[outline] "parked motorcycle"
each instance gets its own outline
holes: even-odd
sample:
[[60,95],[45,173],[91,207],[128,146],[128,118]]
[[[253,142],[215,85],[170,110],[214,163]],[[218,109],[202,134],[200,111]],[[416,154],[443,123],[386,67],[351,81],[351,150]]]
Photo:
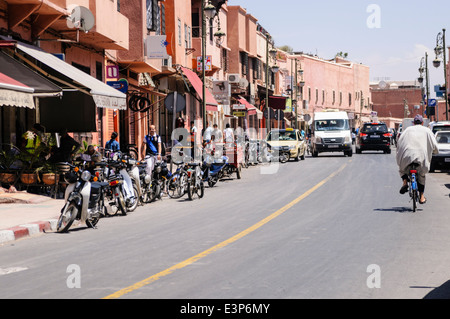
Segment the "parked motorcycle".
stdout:
[[67,232],[70,228],[75,220],[78,220],[85,223],[89,228],[95,228],[100,218],[106,215],[106,209],[104,201],[106,188],[108,188],[109,184],[105,182],[99,182],[95,181],[91,182],[92,174],[87,170],[83,170],[76,166],[66,163],[71,169],[63,176],[69,185],[67,187],[65,193],[65,204],[61,211],[61,214],[57,223],[57,232]]
[[[123,158],[120,152],[114,154],[112,160],[109,161],[110,174],[115,178],[119,178],[122,182],[117,184],[116,182],[113,183],[119,186],[120,194],[121,192],[125,201],[126,212],[121,211],[124,216],[127,212],[131,212],[135,210],[139,202],[139,196],[137,186],[133,184],[133,181],[129,174],[127,169],[129,165],[134,165],[132,164],[128,164],[129,161],[134,161],[131,159]],[[135,171],[133,174],[135,174],[136,170]]]
[[162,193],[165,187],[167,179],[170,179],[170,174],[167,166],[167,162],[163,160],[159,161],[156,161],[151,176],[147,174],[146,170],[147,162],[140,162],[139,166],[140,183],[142,191],[142,201],[145,203],[149,203],[161,198]]
[[203,181],[208,183],[208,187],[214,187],[219,180],[224,176],[226,168],[229,164],[228,157],[222,155],[220,159],[215,158],[214,154],[206,156],[202,166],[203,176]]

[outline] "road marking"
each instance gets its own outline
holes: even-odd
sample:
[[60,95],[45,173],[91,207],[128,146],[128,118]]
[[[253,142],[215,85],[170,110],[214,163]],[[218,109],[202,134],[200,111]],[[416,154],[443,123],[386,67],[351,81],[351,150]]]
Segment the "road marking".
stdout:
[[340,167],[340,169],[336,171],[300,196],[285,206],[264,219],[236,235],[202,252],[175,265],[154,275],[105,297],[102,299],[115,299],[148,285],[178,270],[190,265],[207,256],[233,243],[255,231],[281,215],[294,206],[309,196],[332,179],[338,174],[344,170],[348,163],[346,163]]
[[25,267],[12,267],[10,268],[0,268],[0,276],[2,275],[6,275],[22,271],[29,269]]

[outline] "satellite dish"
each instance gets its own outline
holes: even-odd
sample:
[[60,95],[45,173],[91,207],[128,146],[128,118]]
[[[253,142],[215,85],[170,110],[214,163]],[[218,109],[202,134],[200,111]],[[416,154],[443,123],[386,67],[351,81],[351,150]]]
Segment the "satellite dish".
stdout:
[[87,8],[82,6],[71,6],[67,9],[72,13],[67,17],[67,26],[70,28],[75,28],[85,32],[89,31],[93,28],[95,24],[95,20],[94,16],[91,11]]
[[380,81],[378,86],[379,86],[380,89],[386,89],[388,85],[387,84],[385,81]]
[[249,81],[245,78],[241,78],[239,81],[239,87],[242,88],[247,88],[249,84]]

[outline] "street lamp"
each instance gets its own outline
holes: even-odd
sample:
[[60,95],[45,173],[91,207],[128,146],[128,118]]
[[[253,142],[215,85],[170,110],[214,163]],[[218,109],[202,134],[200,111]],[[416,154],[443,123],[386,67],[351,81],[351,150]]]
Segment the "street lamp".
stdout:
[[[202,86],[202,93],[203,97],[202,102],[203,124],[203,130],[206,130],[207,126],[206,109],[206,49],[206,21],[211,21],[217,14],[220,7],[216,8],[211,2],[211,0],[208,0],[207,4],[205,4],[205,0],[201,0],[202,25]],[[222,43],[225,32],[221,31],[219,25],[219,30],[213,35]]]
[[[439,58],[442,54],[444,63],[443,68],[444,66],[445,89],[444,98],[445,98],[446,106],[446,119],[448,122],[448,92],[447,88],[448,86],[447,81],[448,83],[447,76],[446,48],[445,35],[446,29],[443,29],[442,32],[438,33],[436,41],[435,54],[436,52],[436,58],[433,62],[433,64],[435,68],[439,68],[441,63],[441,62]],[[438,121],[438,112],[436,112],[436,118],[437,116],[436,121]]]
[[276,59],[277,50],[273,47],[272,46],[269,50],[269,43],[273,45],[270,34],[267,32],[265,33],[266,39],[266,77],[265,81],[266,87],[266,91],[265,104],[267,111],[267,119],[268,127],[266,124],[266,129],[268,129],[268,133],[269,133],[271,129],[271,125],[269,101],[269,69],[270,69],[275,73],[279,72],[279,67],[277,66],[275,61],[275,66],[271,68],[269,68],[269,57],[273,59]]
[[426,102],[424,98],[423,103],[426,103],[426,112],[428,119],[429,117],[429,78],[428,57],[428,53],[426,52],[424,57],[421,58],[421,60],[419,70],[420,75],[418,79],[419,83],[423,84],[425,74],[426,80],[425,89],[422,84],[422,96],[424,96],[423,91],[424,90],[426,90],[425,94],[426,98]]

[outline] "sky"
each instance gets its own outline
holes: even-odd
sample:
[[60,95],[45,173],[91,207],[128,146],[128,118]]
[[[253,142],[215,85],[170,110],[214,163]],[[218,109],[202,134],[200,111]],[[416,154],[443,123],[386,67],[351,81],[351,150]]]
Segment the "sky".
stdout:
[[450,0],[429,0],[425,1],[413,0],[318,0],[314,1],[294,0],[229,0],[227,5],[239,5],[256,18],[259,24],[271,34],[277,46],[289,45],[295,51],[316,54],[321,58],[331,59],[339,52],[347,52],[349,60],[370,66],[370,80],[377,83],[381,80],[400,81],[416,80],[419,76],[419,68],[422,57],[428,52],[428,57],[430,76],[430,90],[434,92],[434,85],[444,84],[444,70],[442,66],[436,70],[432,63],[436,57],[435,52],[437,34],[447,28],[446,45],[450,46]]

